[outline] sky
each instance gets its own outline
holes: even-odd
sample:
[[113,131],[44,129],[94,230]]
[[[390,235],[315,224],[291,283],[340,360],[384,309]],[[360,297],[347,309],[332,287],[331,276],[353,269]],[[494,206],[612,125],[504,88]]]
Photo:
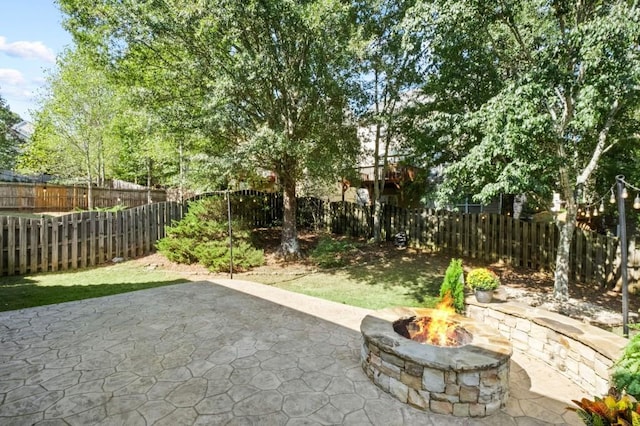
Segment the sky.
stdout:
[[72,45],[71,35],[62,28],[62,14],[53,0],[0,0],[0,96],[6,100],[11,110],[17,113],[25,120],[29,121],[33,118],[29,110],[38,110],[38,95],[43,93],[47,69],[50,72],[54,70],[56,57],[66,48]]

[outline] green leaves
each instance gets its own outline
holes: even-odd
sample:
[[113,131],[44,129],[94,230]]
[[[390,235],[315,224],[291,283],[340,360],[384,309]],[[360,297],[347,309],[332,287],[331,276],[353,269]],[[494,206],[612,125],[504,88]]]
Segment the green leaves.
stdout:
[[[627,110],[637,108],[640,100],[637,91],[630,90],[634,80],[637,85],[640,62],[637,44],[640,34],[637,8],[622,0],[605,4],[549,4],[545,2],[480,2],[462,0],[453,2],[432,2],[415,6],[418,18],[409,24],[433,29],[430,47],[434,69],[425,87],[435,97],[431,109],[465,117],[464,124],[455,131],[459,139],[453,144],[455,162],[448,170],[445,191],[454,192],[453,188],[469,191],[485,199],[499,192],[550,192],[556,188],[560,167],[568,171],[571,184],[590,176],[604,151],[617,142],[618,130],[628,119]],[[435,128],[432,135],[442,138]]]
[[615,363],[612,379],[618,389],[625,391],[636,398],[640,398],[640,333],[630,339],[621,358]]
[[200,1],[122,2],[103,0],[92,10],[84,1],[64,0],[60,2],[68,16],[66,23],[80,43],[89,46],[118,77],[145,90],[146,106],[184,127],[189,126],[206,137],[217,155],[233,157],[235,161],[226,162],[228,168],[241,166],[247,170],[260,166],[270,168],[285,179],[298,179],[304,172],[313,174],[322,158],[321,175],[338,173],[332,165],[345,156],[353,159],[357,153],[355,130],[346,115],[350,82],[348,49],[352,28],[350,5],[336,0],[298,2],[277,0],[237,2]]
[[12,133],[11,127],[21,121],[21,119],[19,115],[11,111],[5,100],[0,95],[0,169],[12,170],[15,165],[21,143],[17,136]]
[[[226,204],[223,199],[213,198],[207,198],[199,201],[190,203],[188,212],[182,220],[168,228],[166,237],[158,241],[157,246],[158,250],[170,260],[175,262],[188,264],[199,263],[215,272],[228,270],[230,263],[231,251],[228,233],[228,222],[226,222]],[[233,222],[233,257],[234,271],[246,270],[264,263],[263,251],[255,248],[251,243],[250,233],[241,223]]]

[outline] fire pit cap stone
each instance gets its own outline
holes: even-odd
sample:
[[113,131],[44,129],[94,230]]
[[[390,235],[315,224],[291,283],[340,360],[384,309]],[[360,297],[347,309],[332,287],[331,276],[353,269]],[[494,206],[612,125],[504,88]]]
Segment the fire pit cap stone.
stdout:
[[392,324],[400,318],[421,317],[431,317],[434,310],[425,308],[413,308],[397,307],[377,311],[365,317],[361,323],[361,331],[366,343],[370,342],[379,347],[401,358],[406,359],[421,365],[444,369],[451,369],[461,371],[482,369],[500,366],[512,356],[512,347],[510,342],[489,327],[479,324],[475,320],[459,315],[453,315],[448,319],[462,327],[472,335],[472,341],[466,345],[453,347],[429,345],[429,350],[425,350],[425,345],[406,338],[395,332]]

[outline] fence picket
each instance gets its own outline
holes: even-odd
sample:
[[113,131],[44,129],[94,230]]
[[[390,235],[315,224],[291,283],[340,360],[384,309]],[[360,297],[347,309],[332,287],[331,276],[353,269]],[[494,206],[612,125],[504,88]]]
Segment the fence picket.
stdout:
[[[40,269],[35,272],[47,272],[49,269],[49,257],[51,250],[49,243],[49,233],[51,220],[43,217],[40,220],[39,231],[40,229]],[[2,269],[0,266],[0,275]],[[0,248],[2,245],[0,241]]]
[[82,220],[80,214],[73,214],[71,221],[72,230],[71,253],[71,269],[78,269],[80,265],[78,261],[79,259],[79,243],[79,235],[81,234],[80,225]]
[[107,255],[106,242],[105,238],[106,234],[105,230],[106,222],[106,217],[111,215],[107,215],[106,212],[99,212],[97,217],[98,241],[97,248],[98,252],[98,256],[97,260],[98,264],[104,263]]
[[593,240],[590,238],[585,238],[585,253],[584,264],[585,264],[584,268],[585,282],[592,282],[594,277],[593,276]]
[[123,211],[121,219],[121,232],[122,238],[121,253],[121,257],[125,259],[129,258],[129,253],[131,249],[129,241],[130,231],[131,233],[129,219],[130,215],[130,211]]
[[51,221],[51,271],[58,271],[60,259],[59,261],[60,242],[59,237],[60,223],[58,218],[52,218]]
[[16,234],[15,230],[16,218],[12,217],[7,217],[7,228],[8,232],[7,245],[8,249],[7,258],[7,270],[9,275],[13,275],[16,273],[15,266],[16,244]]
[[485,215],[483,234],[484,250],[484,254],[483,259],[486,261],[490,261],[491,258],[490,255],[492,248],[491,226],[492,218],[492,214]]
[[19,274],[22,275],[27,272],[28,256],[27,250],[28,244],[28,220],[25,218],[19,218],[18,222],[19,226],[18,230],[19,234],[18,241],[19,239]]
[[60,235],[61,241],[61,270],[65,270],[69,269],[69,246],[71,242],[69,238],[70,232],[70,227],[74,226],[72,225],[71,221],[74,215],[66,215],[61,217],[62,225],[62,234]]
[[92,266],[96,266],[97,256],[97,249],[98,239],[99,235],[97,231],[97,212],[89,212],[89,213],[85,220],[86,223],[84,228],[87,233],[86,238],[88,241],[88,259],[84,261],[86,265]]
[[522,222],[518,220],[515,220],[514,239],[515,243],[514,248],[514,264],[519,267],[523,265],[521,261],[522,257],[522,250],[521,252],[522,244],[522,235],[521,228]]
[[7,218],[3,216],[0,216],[0,276],[5,274],[5,247],[6,247],[4,235],[4,230],[7,226],[6,222]]

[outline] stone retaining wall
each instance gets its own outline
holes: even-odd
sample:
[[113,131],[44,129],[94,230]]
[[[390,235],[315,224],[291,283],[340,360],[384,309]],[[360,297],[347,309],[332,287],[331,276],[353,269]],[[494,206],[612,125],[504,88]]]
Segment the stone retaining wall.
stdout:
[[467,315],[496,329],[513,344],[513,349],[543,361],[584,389],[588,396],[603,396],[610,387],[610,370],[614,362],[621,356],[627,340],[597,327],[586,324],[562,315],[516,302],[502,302],[485,304],[479,303],[472,296],[467,298]]

